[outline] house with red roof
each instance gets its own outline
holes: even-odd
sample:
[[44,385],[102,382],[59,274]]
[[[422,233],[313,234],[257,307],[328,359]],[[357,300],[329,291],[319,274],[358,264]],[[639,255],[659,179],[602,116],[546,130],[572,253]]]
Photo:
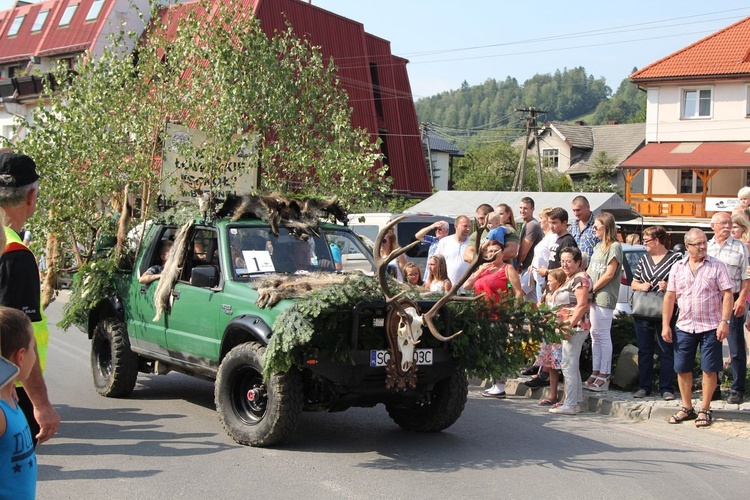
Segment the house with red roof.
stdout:
[[[406,68],[407,60],[391,54],[390,42],[366,32],[362,23],[341,16],[301,0],[236,0],[242,2],[248,13],[259,19],[264,30],[269,35],[285,29],[288,23],[299,37],[304,37],[320,48],[326,62],[332,58],[337,67],[340,80],[349,97],[353,125],[368,131],[374,140],[379,139],[395,192],[422,198],[431,194],[433,186],[422,145],[422,140]],[[44,72],[60,59],[72,61],[87,49],[97,54],[106,42],[111,26],[119,27],[128,16],[136,16],[136,9],[132,9],[133,0],[51,0],[38,4],[30,4],[18,0],[13,9],[0,13],[0,126],[0,134],[8,138],[12,127],[12,114],[28,115],[28,106],[33,106],[41,89],[41,77],[18,76],[28,68],[34,68]],[[196,4],[198,0],[165,7],[158,17],[163,20],[177,20]],[[128,25],[128,29],[142,34],[144,26]],[[148,1],[136,0],[136,6],[144,5],[143,12],[148,13]],[[25,85],[30,77],[32,86]]]
[[653,63],[632,74],[629,80],[647,92],[647,116],[645,134],[646,144],[620,164],[626,179],[625,200],[646,217],[684,218],[688,224],[703,221],[717,211],[731,210],[739,189],[750,184],[750,16]]
[[[76,59],[86,51],[90,51],[94,56],[101,54],[110,34],[126,29],[141,33],[148,19],[149,9],[148,0],[49,0],[38,4],[17,0],[13,8],[0,13],[0,135],[11,139],[15,115],[29,116],[43,87],[43,76],[61,61],[73,69]],[[133,48],[125,46],[123,50],[129,52]],[[139,11],[144,13],[144,19],[137,15]]]

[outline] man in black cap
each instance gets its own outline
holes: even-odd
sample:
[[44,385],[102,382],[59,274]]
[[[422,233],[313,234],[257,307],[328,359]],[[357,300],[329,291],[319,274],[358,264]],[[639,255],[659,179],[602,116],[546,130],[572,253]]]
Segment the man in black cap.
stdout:
[[28,379],[17,389],[19,404],[27,418],[35,444],[47,441],[57,432],[61,420],[49,400],[43,375],[49,334],[46,317],[41,308],[40,277],[35,257],[23,243],[19,233],[26,222],[34,214],[39,188],[39,178],[34,161],[30,157],[3,151],[0,155],[0,206],[5,212],[6,225],[4,229],[7,241],[5,252],[0,257],[0,305],[18,309],[27,314],[32,322],[38,352],[37,361]]

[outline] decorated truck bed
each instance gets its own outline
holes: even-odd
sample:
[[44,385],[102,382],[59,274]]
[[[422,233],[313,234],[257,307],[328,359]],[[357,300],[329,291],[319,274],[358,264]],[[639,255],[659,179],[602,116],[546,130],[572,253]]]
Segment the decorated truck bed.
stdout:
[[[345,226],[323,223],[304,235],[295,228],[251,217],[238,217],[208,223],[183,225],[152,224],[131,272],[119,272],[107,299],[95,304],[82,328],[91,340],[91,364],[95,389],[105,397],[127,397],[135,388],[139,372],[162,375],[174,371],[215,381],[215,401],[219,419],[227,433],[238,443],[255,446],[278,445],[292,435],[303,410],[334,411],[384,404],[396,424],[410,431],[435,432],[449,427],[461,416],[467,397],[467,372],[482,375],[500,374],[524,359],[523,347],[542,337],[548,316],[521,304],[494,311],[483,302],[449,302],[452,294],[433,296],[395,282],[385,274],[387,265],[396,255],[375,259],[357,236]],[[167,241],[172,246],[159,280],[148,284],[139,283],[139,277],[160,263],[160,251]]]

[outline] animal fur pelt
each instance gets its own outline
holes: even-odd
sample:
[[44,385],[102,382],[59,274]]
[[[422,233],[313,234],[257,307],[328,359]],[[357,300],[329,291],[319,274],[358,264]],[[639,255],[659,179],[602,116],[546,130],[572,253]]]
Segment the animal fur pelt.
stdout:
[[244,218],[257,218],[269,223],[273,234],[279,236],[278,228],[281,223],[289,229],[291,235],[298,239],[306,240],[314,235],[319,236],[318,230],[320,219],[331,216],[346,225],[348,221],[348,215],[335,196],[327,200],[308,198],[301,199],[289,198],[277,193],[273,193],[269,195],[255,195],[249,194],[241,196],[229,195],[221,208],[216,214],[216,218],[230,217],[234,221]]
[[287,298],[299,298],[311,292],[316,291],[334,285],[343,283],[349,276],[341,274],[327,273],[310,273],[303,275],[275,276],[258,280],[255,286],[259,295],[256,303],[259,307],[264,308],[272,307],[281,300]]
[[159,320],[164,312],[168,313],[171,309],[173,297],[171,292],[181,273],[186,253],[185,249],[187,241],[187,237],[194,224],[193,222],[189,222],[180,228],[175,237],[174,243],[169,253],[156,289],[154,295],[154,301],[156,314],[153,320],[155,322]]

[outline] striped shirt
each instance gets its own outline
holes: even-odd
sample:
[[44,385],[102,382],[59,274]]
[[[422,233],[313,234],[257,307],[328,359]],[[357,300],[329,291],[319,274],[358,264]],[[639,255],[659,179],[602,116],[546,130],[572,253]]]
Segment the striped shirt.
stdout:
[[732,282],[725,264],[708,254],[704,260],[700,263],[693,274],[690,268],[689,260],[687,256],[673,265],[670,271],[667,287],[667,292],[675,292],[679,311],[676,326],[683,331],[689,333],[700,333],[715,330],[722,318],[722,291],[732,289]]
[[734,294],[739,293],[742,287],[742,281],[750,279],[750,275],[747,270],[748,256],[748,250],[744,243],[734,238],[730,237],[720,245],[714,237],[708,243],[707,254],[725,263],[728,269],[730,277],[733,282],[732,290]]
[[668,281],[669,273],[674,264],[683,258],[681,254],[668,250],[666,254],[659,263],[654,263],[652,256],[647,253],[641,257],[633,274],[633,279],[642,283],[650,283],[653,289],[657,286],[658,282],[663,280]]

